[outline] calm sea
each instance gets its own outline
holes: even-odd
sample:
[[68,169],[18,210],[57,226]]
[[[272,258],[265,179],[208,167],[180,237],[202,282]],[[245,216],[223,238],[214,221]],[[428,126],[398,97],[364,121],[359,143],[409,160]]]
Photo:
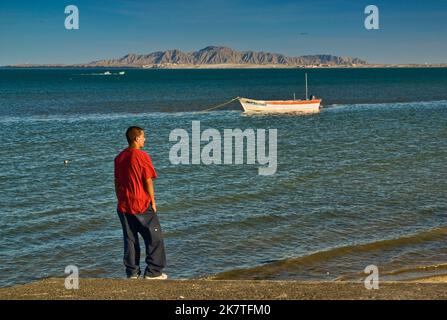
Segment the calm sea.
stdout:
[[[124,133],[129,125],[139,125],[146,129],[146,151],[150,153],[159,176],[155,184],[159,215],[166,240],[168,267],[166,271],[172,278],[197,278],[215,276],[223,278],[331,280],[339,279],[360,280],[367,265],[377,265],[382,279],[399,280],[447,272],[447,69],[308,69],[310,93],[323,98],[322,113],[310,116],[282,115],[244,115],[236,102],[223,109],[205,113],[195,112],[240,96],[262,99],[287,99],[304,96],[304,69],[234,70],[208,70],[0,69],[0,202],[3,209],[0,215],[0,287],[53,276],[63,277],[66,265],[78,265],[81,277],[123,277],[121,227],[117,216],[113,182],[113,159],[126,145]],[[174,143],[169,141],[169,133],[178,127],[190,131],[193,120],[200,120],[202,129],[278,129],[278,167],[275,175],[259,176],[257,165],[173,165],[169,160],[169,152]]]

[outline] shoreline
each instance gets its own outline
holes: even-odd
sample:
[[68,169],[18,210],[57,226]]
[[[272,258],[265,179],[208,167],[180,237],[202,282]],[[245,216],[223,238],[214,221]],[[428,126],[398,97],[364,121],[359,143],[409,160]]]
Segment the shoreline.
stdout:
[[66,290],[64,284],[65,278],[50,278],[22,285],[0,288],[0,299],[5,300],[99,300],[223,300],[319,300],[323,299],[334,300],[392,300],[409,299],[424,300],[438,299],[447,300],[447,274],[409,281],[395,282],[379,282],[379,290],[367,290],[362,282],[324,281],[319,282],[303,281],[240,280],[143,280],[84,278],[79,279],[79,290]]
[[110,69],[161,70],[203,70],[212,70],[216,69],[220,70],[227,69],[302,69],[306,70],[311,69],[383,69],[426,68],[447,68],[447,64],[378,64],[356,65],[337,65],[317,66],[295,65],[286,65],[236,64],[219,64],[197,65],[161,65],[157,66],[153,65],[149,66],[117,65],[105,66],[107,65],[62,65],[31,64],[29,65],[14,65],[0,66],[0,69]]

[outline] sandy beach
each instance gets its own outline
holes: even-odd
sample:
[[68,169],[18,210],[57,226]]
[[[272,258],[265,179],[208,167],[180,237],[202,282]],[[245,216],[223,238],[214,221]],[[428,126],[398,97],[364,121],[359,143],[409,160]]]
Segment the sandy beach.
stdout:
[[410,299],[425,300],[439,299],[443,300],[447,299],[447,275],[408,282],[381,282],[378,290],[367,290],[362,283],[338,282],[269,281],[260,280],[256,281],[248,280],[243,281],[225,280],[157,280],[97,279],[80,279],[79,290],[66,290],[64,284],[64,278],[50,278],[28,284],[4,288],[0,289],[0,299],[7,300],[88,300],[92,299],[107,300],[113,299],[134,300],[279,300],[393,300]]

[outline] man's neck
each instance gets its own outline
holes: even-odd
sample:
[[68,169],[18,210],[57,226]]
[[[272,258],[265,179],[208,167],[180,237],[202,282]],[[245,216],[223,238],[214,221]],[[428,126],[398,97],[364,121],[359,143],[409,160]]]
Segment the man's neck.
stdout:
[[129,144],[129,148],[135,149],[139,149],[138,150],[142,148],[138,145],[133,143],[130,145]]

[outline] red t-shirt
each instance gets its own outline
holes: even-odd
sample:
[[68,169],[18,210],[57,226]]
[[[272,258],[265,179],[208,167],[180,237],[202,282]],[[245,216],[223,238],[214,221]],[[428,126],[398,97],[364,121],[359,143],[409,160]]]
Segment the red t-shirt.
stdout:
[[150,156],[144,151],[134,148],[127,148],[120,153],[114,160],[114,172],[115,178],[119,185],[118,194],[118,204],[117,208],[119,212],[133,214],[144,213],[149,207],[151,201],[148,193],[144,190],[143,181],[149,178],[157,178],[157,175],[152,163]]

